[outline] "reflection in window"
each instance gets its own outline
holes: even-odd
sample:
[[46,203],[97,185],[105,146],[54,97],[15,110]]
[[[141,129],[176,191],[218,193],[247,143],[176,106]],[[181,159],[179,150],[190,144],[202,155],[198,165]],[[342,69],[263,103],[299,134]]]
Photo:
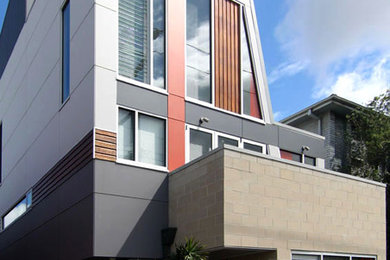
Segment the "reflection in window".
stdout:
[[350,259],[349,257],[341,256],[323,256],[323,260],[350,260]]
[[3,229],[7,227],[21,216],[27,211],[27,209],[31,207],[32,203],[32,193],[30,190],[23,199],[6,214],[3,218]]
[[239,143],[238,140],[236,140],[229,138],[221,136],[219,136],[218,139],[218,147],[222,147],[224,144],[229,145],[230,145],[238,147]]
[[125,110],[120,108],[119,112],[118,141],[118,157],[124,159],[131,160],[135,160],[134,146],[135,146],[134,139],[135,141],[135,119],[134,112]]
[[244,142],[243,148],[249,150],[261,153],[263,153],[263,147],[258,145],[255,145],[250,143]]
[[322,258],[319,256],[311,255],[307,255],[293,254],[292,259],[293,260],[319,260]]
[[241,48],[242,52],[241,69],[242,84],[243,98],[243,113],[257,118],[261,118],[260,108],[259,104],[256,84],[254,75],[252,67],[252,63],[249,44],[247,35],[248,35],[245,24],[244,15],[243,13],[241,24]]
[[164,74],[165,76],[165,0],[153,0],[153,86],[161,88],[165,88],[165,79]]
[[186,73],[187,95],[190,97],[206,102],[211,103],[211,80],[210,73],[211,69],[210,40],[210,0],[187,0],[186,13],[187,13],[186,28]]
[[[159,88],[165,88],[165,0],[119,0],[119,67],[118,71],[119,75],[144,83],[152,85]],[[153,17],[150,16],[152,11]],[[153,63],[151,60],[152,53]]]
[[315,158],[311,157],[305,155],[304,159],[304,163],[310,165],[314,166],[316,165],[315,160],[316,162]]
[[190,131],[190,160],[191,160],[195,159],[212,150],[212,134],[192,129]]
[[138,161],[146,163],[161,166],[165,166],[165,120],[156,118],[149,116],[140,114],[139,117],[138,130],[139,128],[138,141],[139,150]]
[[123,109],[119,109],[118,134],[118,158],[128,160],[161,166],[166,166],[166,124],[164,119],[162,119]]
[[70,91],[70,80],[69,82],[70,76],[70,5],[69,0],[64,6],[62,12],[62,102],[63,102],[69,97]]

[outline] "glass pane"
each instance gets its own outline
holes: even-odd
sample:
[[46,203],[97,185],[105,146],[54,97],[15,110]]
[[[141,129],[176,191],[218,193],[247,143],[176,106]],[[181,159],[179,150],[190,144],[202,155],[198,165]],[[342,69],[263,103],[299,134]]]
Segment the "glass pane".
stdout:
[[29,208],[32,204],[32,191],[29,191],[26,195],[26,207]]
[[149,76],[149,54],[150,50],[149,45],[149,19],[148,15],[149,5],[149,0],[120,0],[119,3],[119,74],[144,83],[150,83]]
[[258,97],[257,89],[252,67],[252,62],[250,53],[250,48],[247,35],[247,31],[245,25],[244,15],[243,13],[241,24],[241,51],[242,49],[241,58],[241,74],[242,80],[243,102],[243,112],[244,114],[259,118],[262,118],[260,111],[260,107]]
[[315,166],[315,158],[307,156],[305,156],[305,162],[303,163],[310,165]]
[[195,159],[212,150],[212,135],[209,133],[204,132],[192,129],[190,131],[190,160],[191,160]]
[[166,152],[165,145],[165,120],[139,114],[139,118],[138,129],[139,129],[138,138],[138,160],[141,162],[152,164],[160,166],[165,166],[165,157]]
[[292,260],[320,260],[320,256],[310,255],[303,255],[295,254],[292,256]]
[[193,98],[210,103],[211,103],[211,80],[210,73],[211,69],[210,42],[210,0],[187,0],[186,35],[186,73],[187,95]]
[[256,145],[244,142],[244,149],[245,149],[261,153],[263,152],[263,147],[261,146]]
[[70,83],[69,79],[70,73],[70,4],[68,1],[63,8],[62,21],[62,102],[63,102],[69,97],[70,91]]
[[118,135],[118,157],[123,159],[134,160],[135,160],[134,153],[134,138],[135,140],[134,133],[135,124],[134,117],[134,112],[125,110],[120,108],[119,112],[119,116]]
[[353,257],[352,260],[375,260],[375,258],[373,257]]
[[292,153],[292,160],[297,162],[301,162],[302,159],[302,155],[298,154]]
[[219,136],[218,139],[218,147],[220,147],[224,145],[224,144],[229,145],[235,146],[238,147],[238,141],[230,138]]
[[153,3],[153,85],[160,88],[165,88],[165,0],[154,0]]
[[323,256],[323,260],[347,260],[351,259],[349,257],[339,256]]
[[26,198],[25,198],[20,202],[8,213],[3,217],[3,228],[5,228],[12,223],[23,214],[25,213],[27,209],[26,204]]

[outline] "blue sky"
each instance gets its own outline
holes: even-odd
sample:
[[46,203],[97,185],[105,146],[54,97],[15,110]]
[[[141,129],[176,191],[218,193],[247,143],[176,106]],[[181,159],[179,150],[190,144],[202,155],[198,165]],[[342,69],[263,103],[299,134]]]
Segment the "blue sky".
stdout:
[[[361,104],[365,104],[375,96],[380,94],[390,87],[390,35],[388,27],[390,23],[390,0],[254,0],[258,21],[273,110],[275,119],[279,120],[334,93]],[[0,0],[0,29],[2,25],[8,0]]]
[[390,22],[390,0],[254,0],[258,21],[269,87],[275,119],[280,120],[319,100],[323,99],[333,93],[364,105],[375,96],[385,92],[390,86],[390,34],[388,29]]

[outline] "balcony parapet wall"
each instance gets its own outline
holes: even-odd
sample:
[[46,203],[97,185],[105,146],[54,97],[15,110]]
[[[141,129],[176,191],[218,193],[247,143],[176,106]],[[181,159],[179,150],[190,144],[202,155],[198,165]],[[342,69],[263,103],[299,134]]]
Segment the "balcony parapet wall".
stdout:
[[218,149],[172,172],[169,177],[169,226],[178,228],[176,243],[183,241],[185,237],[193,236],[203,242],[211,250],[227,248],[245,248],[277,251],[277,259],[291,259],[291,251],[300,250],[355,254],[374,255],[381,259],[386,259],[385,184],[317,168],[232,147],[226,147],[222,149]]

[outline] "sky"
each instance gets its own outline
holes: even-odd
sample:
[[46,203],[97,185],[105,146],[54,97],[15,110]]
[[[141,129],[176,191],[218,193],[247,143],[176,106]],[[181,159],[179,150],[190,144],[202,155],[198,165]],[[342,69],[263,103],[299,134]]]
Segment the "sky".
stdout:
[[[332,94],[336,94],[361,104],[366,104],[374,97],[384,92],[390,88],[390,34],[388,28],[390,24],[390,0],[254,0],[262,45],[268,83],[275,120],[280,120]],[[0,0],[0,29],[2,26],[8,0]]]
[[280,120],[332,94],[338,95],[364,105],[374,97],[384,92],[390,88],[390,35],[389,31],[390,19],[390,0],[254,0],[258,22],[273,111],[275,120]]

